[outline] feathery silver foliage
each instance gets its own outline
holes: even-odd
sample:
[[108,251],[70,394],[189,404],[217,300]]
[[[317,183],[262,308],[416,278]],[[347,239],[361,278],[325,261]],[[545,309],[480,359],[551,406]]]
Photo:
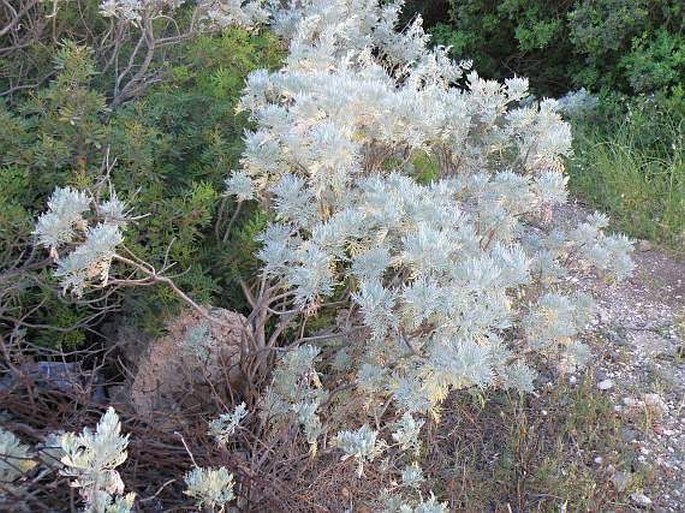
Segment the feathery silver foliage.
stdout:
[[220,415],[217,419],[212,420],[209,424],[209,428],[208,433],[215,438],[218,444],[225,447],[233,435],[243,419],[247,416],[246,404],[243,402],[235,407],[233,412]]
[[61,461],[64,467],[61,473],[73,479],[71,485],[77,489],[85,503],[85,512],[94,513],[130,512],[136,494],[130,493],[124,496],[124,484],[116,468],[120,466],[127,458],[128,435],[122,436],[120,421],[114,409],[110,407],[100,420],[95,431],[85,427],[81,434],[67,433],[61,437],[61,448],[64,454]]
[[404,468],[402,472],[402,485],[410,487],[417,488],[426,480],[421,467],[416,464],[412,464]]
[[19,479],[36,466],[37,462],[33,459],[32,450],[26,445],[22,444],[18,438],[10,431],[0,428],[0,498],[7,492],[14,494],[21,494],[21,483],[17,482]]
[[244,170],[238,170],[232,172],[231,176],[225,180],[226,194],[233,195],[240,201],[246,201],[254,199],[255,189],[251,179]]
[[405,412],[401,418],[394,424],[394,430],[392,434],[392,438],[399,446],[402,451],[413,450],[418,451],[420,444],[419,436],[421,428],[425,422],[423,419],[416,420],[409,412]]
[[[336,374],[331,381],[352,387],[373,412],[375,403],[393,402],[407,426],[394,432],[396,443],[409,447],[411,412],[435,412],[452,389],[494,386],[532,391],[535,375],[527,360],[531,350],[549,353],[575,347],[575,336],[585,328],[592,308],[586,297],[559,294],[559,282],[577,260],[619,278],[630,272],[630,241],[605,233],[606,223],[596,216],[577,228],[561,229],[555,223],[555,208],[567,200],[567,179],[563,172],[565,159],[573,156],[570,126],[562,120],[559,101],[529,99],[528,80],[516,76],[501,83],[479,77],[468,62],[452,63],[444,47],[431,48],[419,16],[400,32],[395,31],[403,1],[341,0],[309,0],[301,2],[276,2],[264,7],[271,27],[289,47],[280,71],[257,70],[248,77],[241,105],[257,126],[246,134],[241,172],[272,221],[260,238],[263,278],[288,297],[283,306],[306,317],[331,310],[325,302],[334,300],[339,313],[331,328],[337,339],[314,356]],[[284,352],[260,405],[266,418],[295,420],[303,426],[309,439],[324,435],[325,393],[311,359],[300,349]],[[334,444],[362,464],[375,454],[378,434],[367,425],[357,431],[340,430]],[[405,503],[401,511],[446,511],[433,497],[429,501]]]
[[[123,242],[122,230],[130,219],[130,213],[125,202],[119,199],[115,191],[111,191],[109,198],[99,203],[86,192],[75,190],[69,187],[63,188],[57,187],[48,202],[48,211],[40,216],[36,224],[35,232],[39,243],[50,250],[50,255],[58,264],[53,274],[61,279],[62,288],[65,293],[70,291],[77,296],[81,296],[87,287],[94,286],[103,287],[108,284],[112,259],[116,253],[116,247]],[[64,258],[60,258],[60,253],[67,253]]]
[[354,458],[358,463],[357,471],[359,476],[363,475],[364,463],[368,461],[372,461],[384,451],[385,443],[377,439],[378,432],[372,429],[368,424],[365,424],[355,431],[339,431],[334,440],[335,446],[342,450],[344,454],[341,458],[343,461],[349,458]]
[[86,229],[84,242],[76,248],[63,259],[58,262],[54,275],[61,278],[64,292],[72,291],[76,296],[80,296],[88,285],[95,284],[106,286],[108,282],[111,263],[116,247],[123,242],[123,236],[118,226],[110,224],[102,223],[94,227]]
[[187,487],[185,494],[195,499],[198,508],[208,507],[212,510],[217,507],[223,510],[224,506],[235,498],[234,490],[234,476],[225,467],[213,468],[205,468],[197,467],[187,473],[184,479]]
[[69,187],[61,188],[56,188],[48,201],[48,211],[40,216],[37,221],[34,233],[38,236],[38,243],[47,248],[57,248],[72,241],[76,237],[77,233],[85,224],[83,213],[90,210],[91,201],[85,192],[76,190]]

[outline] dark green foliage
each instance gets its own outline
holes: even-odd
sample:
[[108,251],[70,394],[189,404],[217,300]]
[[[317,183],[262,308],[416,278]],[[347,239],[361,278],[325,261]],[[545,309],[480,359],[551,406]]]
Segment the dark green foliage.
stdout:
[[[125,70],[133,54],[133,70],[139,70],[147,51],[146,39],[139,26],[128,24],[103,16],[100,12],[101,0],[71,0],[59,2],[49,2],[30,0],[17,0],[0,3],[0,29],[4,28],[6,22],[14,20],[11,30],[0,36],[0,95],[10,99],[12,103],[20,101],[26,93],[44,85],[55,76],[58,70],[53,65],[65,42],[75,42],[92,50],[92,62],[98,72],[92,76],[92,84],[95,89],[104,94],[108,101],[114,97],[116,76]],[[183,42],[195,34],[189,30],[190,17],[194,7],[194,2],[189,2],[172,12],[165,12],[166,16],[156,16],[152,23],[153,34],[147,34],[161,43],[155,45],[154,55],[145,74],[147,78],[163,74],[177,61],[184,50],[176,44],[170,44],[170,38]],[[122,100],[127,101],[142,94],[148,82],[143,80],[144,86]],[[123,73],[120,90],[132,76],[132,73]],[[135,53],[136,46],[143,50]]]
[[[35,215],[44,209],[46,198],[57,184],[84,186],[92,185],[107,137],[108,127],[102,120],[106,110],[104,98],[89,88],[94,69],[88,50],[72,44],[66,44],[56,54],[57,77],[47,86],[28,96],[11,111],[4,105],[0,105],[0,118],[7,129],[0,134],[0,197],[8,207],[0,217],[0,280],[6,268],[6,274],[17,279],[4,279],[0,302],[0,321],[7,327],[40,327],[32,335],[35,342],[71,346],[84,341],[84,332],[76,328],[93,315],[93,311],[75,305],[71,308],[55,295],[51,278],[46,271],[46,256],[33,251],[32,231]],[[25,277],[13,273],[13,269],[27,266],[36,272]]]
[[[55,3],[49,2],[36,2],[17,23],[17,29],[0,38],[0,92],[14,91],[7,95],[11,98],[21,97],[22,93],[46,83],[57,71],[54,66],[55,57],[62,51],[61,41],[77,41],[83,46],[95,48],[100,36],[106,31],[110,21],[98,15],[99,0],[80,0]],[[0,25],[4,25],[3,21],[12,19],[11,12],[4,7],[0,11]],[[22,7],[32,2],[23,0],[17,0],[15,7]]]
[[[560,97],[570,90],[582,87],[601,94],[600,108],[590,118],[574,119],[574,143],[576,159],[570,164],[571,188],[593,207],[609,212],[617,228],[632,236],[655,240],[680,250],[685,242],[685,90],[685,8],[680,0],[496,0],[449,0],[450,8],[441,19],[432,17],[426,21],[436,43],[452,46],[454,57],[473,59],[475,69],[483,76],[501,79],[516,74],[529,77],[535,95]],[[428,12],[433,2],[415,1],[410,6],[417,12]]]
[[[150,215],[132,226],[128,234],[132,251],[157,267],[161,266],[165,257],[176,264],[176,270],[183,273],[175,281],[198,301],[232,307],[239,306],[235,280],[238,269],[224,256],[230,245],[223,242],[223,232],[216,236],[217,211],[224,180],[237,164],[242,148],[241,138],[246,124],[245,116],[235,113],[235,105],[247,73],[259,66],[275,66],[281,58],[275,40],[267,35],[249,36],[244,30],[232,29],[217,37],[200,37],[189,45],[181,61],[169,71],[171,79],[149,91],[146,97],[119,112],[111,121],[117,130],[111,148],[124,172],[115,171],[113,178],[116,189],[125,197],[135,197],[134,211]],[[145,292],[158,295],[150,303],[176,301],[175,297],[165,295],[165,288]],[[226,200],[225,207],[229,215],[236,205]],[[240,229],[242,218],[233,226]],[[222,291],[226,286],[231,290],[227,293]],[[252,252],[252,246],[244,248]]]
[[[110,184],[141,219],[129,225],[125,234],[125,248],[158,269],[174,262],[167,274],[174,275],[176,283],[198,302],[239,308],[243,305],[236,279],[253,258],[254,243],[240,247],[263,223],[254,225],[260,214],[250,207],[234,221],[232,233],[227,237],[214,226],[227,227],[217,216],[225,177],[238,163],[246,118],[234,111],[246,74],[258,67],[273,67],[280,61],[280,49],[271,35],[254,36],[234,28],[217,37],[202,36],[176,49],[176,61],[169,63],[163,81],[149,89],[147,96],[113,111],[108,107],[106,93],[95,80],[99,70],[92,51],[83,46],[65,42],[55,53],[55,75],[48,85],[0,107],[0,203],[0,279],[10,284],[0,295],[0,321],[3,331],[27,326],[30,340],[59,347],[83,344],[89,329],[101,322],[105,316],[94,316],[92,305],[77,305],[71,299],[60,297],[48,270],[50,263],[40,249],[31,254],[33,224],[55,186],[69,185],[94,190],[105,180],[105,194]],[[106,300],[108,313],[121,309],[148,331],[155,331],[178,306],[178,299],[167,287],[122,288]],[[230,216],[237,205],[225,198],[223,215]],[[29,267],[22,275],[11,272],[14,267]],[[83,299],[91,300],[101,294],[97,292]]]
[[496,1],[492,0],[450,0],[449,19],[433,28],[434,42],[453,46],[453,55],[462,58],[473,59],[476,69],[481,75],[500,79],[516,74],[530,78],[533,89],[540,91],[561,91],[568,89],[566,68],[571,52],[565,15],[568,2],[535,0],[531,2],[519,0]]
[[540,95],[560,95],[572,88],[585,87],[593,90],[608,89],[625,92],[649,92],[669,89],[685,80],[684,52],[685,40],[682,2],[675,0],[603,0],[599,1],[581,0],[526,1],[520,0],[449,0],[449,8],[442,17],[436,16],[432,2],[414,2],[409,6],[418,12],[432,13],[426,19],[436,43],[452,45],[455,57],[473,59],[479,72],[485,77],[502,78],[516,74],[529,77],[534,91]]
[[[400,18],[400,22],[406,24],[419,12],[424,20],[424,26],[431,27],[441,22],[445,22],[449,9],[449,0],[406,0]],[[403,27],[397,27],[401,29]]]
[[599,2],[586,1],[577,2],[567,16],[574,51],[580,60],[574,83],[599,89],[603,87],[626,92],[648,92],[667,88],[682,82],[685,72],[683,65],[682,49],[685,42],[682,2],[670,0],[649,1],[645,0],[603,0]]
[[669,33],[666,29],[661,28],[656,31],[654,38],[640,38],[632,41],[632,51],[622,59],[622,64],[625,69],[626,76],[631,87],[636,91],[645,91],[660,90],[682,83],[685,76],[685,37]]

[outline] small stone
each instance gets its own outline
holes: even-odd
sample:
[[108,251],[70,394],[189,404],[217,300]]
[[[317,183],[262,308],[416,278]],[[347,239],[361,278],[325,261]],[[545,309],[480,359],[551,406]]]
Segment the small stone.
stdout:
[[643,493],[637,493],[637,492],[630,495],[631,501],[637,506],[643,508],[649,508],[652,504],[652,500]]
[[626,336],[620,334],[615,331],[611,330],[606,333],[606,337],[609,342],[615,346],[622,347],[628,345],[628,341]]
[[638,244],[638,250],[642,252],[644,252],[651,251],[653,248],[653,244],[650,242],[646,240],[640,240]]
[[595,372],[595,377],[598,381],[602,381],[607,379],[610,377],[607,371],[606,371],[602,369],[596,369]]
[[638,402],[636,399],[629,397],[624,397],[623,400],[623,404],[629,408],[632,408],[638,406]]
[[612,474],[611,479],[614,486],[618,492],[623,492],[628,486],[630,482],[630,477],[629,473],[617,471]]
[[614,384],[612,380],[610,379],[606,379],[598,383],[597,387],[601,390],[608,390],[612,388]]
[[638,438],[639,434],[637,430],[629,428],[622,428],[621,431],[621,437],[624,442],[629,443],[634,441]]
[[659,394],[653,393],[649,393],[644,395],[644,403],[651,409],[656,413],[664,414],[669,410],[668,406]]
[[603,462],[603,458],[601,456],[597,456],[593,461],[598,465],[601,465]]

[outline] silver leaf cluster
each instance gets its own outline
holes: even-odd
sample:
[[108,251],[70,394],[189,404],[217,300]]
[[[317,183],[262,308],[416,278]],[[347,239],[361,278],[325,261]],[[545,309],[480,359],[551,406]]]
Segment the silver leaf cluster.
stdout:
[[122,436],[120,421],[114,409],[110,407],[100,420],[94,432],[86,427],[81,434],[67,433],[61,437],[61,447],[63,454],[61,461],[64,467],[61,471],[63,475],[72,478],[71,486],[78,488],[85,505],[84,511],[91,513],[128,513],[132,508],[135,494],[131,493],[124,495],[124,484],[116,468],[120,466],[127,458],[128,435]]
[[233,412],[223,414],[209,423],[209,434],[214,437],[219,445],[225,446],[234,434],[240,423],[247,415],[246,404],[243,402],[235,407]]
[[[112,260],[116,252],[116,247],[123,242],[122,230],[130,219],[126,203],[119,199],[113,190],[108,199],[99,203],[87,193],[67,187],[56,187],[48,202],[48,211],[42,214],[37,220],[34,232],[38,243],[49,250],[51,257],[58,263],[54,274],[60,279],[64,293],[70,291],[77,296],[81,296],[88,285],[106,286],[109,280],[109,273]],[[65,251],[67,256],[60,257]]]
[[234,489],[234,476],[225,467],[213,468],[207,468],[197,467],[186,474],[185,481],[187,488],[185,493],[196,500],[198,508],[206,507],[213,511],[215,508],[219,508],[223,511],[224,506],[235,498]]

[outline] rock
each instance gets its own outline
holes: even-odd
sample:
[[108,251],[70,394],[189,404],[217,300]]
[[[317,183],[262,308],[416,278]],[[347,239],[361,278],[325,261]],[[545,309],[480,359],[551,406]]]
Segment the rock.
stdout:
[[643,508],[649,508],[652,504],[652,500],[643,493],[634,492],[630,496],[630,500],[637,506]]
[[230,402],[229,397],[239,392],[243,379],[238,366],[246,322],[245,317],[237,313],[221,309],[213,309],[208,313],[216,322],[210,321],[194,310],[183,313],[169,326],[167,335],[153,342],[141,358],[130,392],[132,404],[139,415],[165,429],[173,429],[206,413],[215,413],[217,401]]
[[15,388],[23,386],[28,382],[33,386],[48,392],[57,392],[72,396],[89,396],[98,403],[105,402],[107,397],[104,386],[104,378],[97,372],[84,369],[79,362],[39,361],[22,365],[14,372],[8,372],[6,376],[0,379],[0,392],[11,393]]
[[610,379],[603,379],[605,380],[601,381],[597,384],[597,388],[601,390],[607,390],[611,389],[614,385],[613,381]]
[[619,493],[625,491],[629,484],[631,479],[629,474],[625,472],[617,471],[611,475],[611,481],[614,486]]
[[639,348],[645,354],[654,357],[658,357],[659,354],[672,354],[674,350],[674,345],[669,339],[665,338],[659,334],[652,331],[634,330],[629,333],[633,341],[633,345]]
[[598,381],[599,382],[603,381],[609,378],[610,377],[604,369],[599,368],[595,370],[595,377]]
[[620,434],[622,439],[625,443],[629,443],[634,441],[638,439],[640,433],[636,430],[631,428],[623,427],[625,428],[621,428]]
[[654,248],[653,244],[649,241],[643,239],[638,242],[638,250],[642,252],[646,252],[650,251]]
[[626,407],[631,408],[637,407],[639,405],[639,401],[631,397],[624,397],[623,399],[623,403]]
[[668,406],[659,394],[653,393],[645,394],[643,399],[646,406],[650,411],[651,413],[660,417],[668,411]]
[[606,331],[606,337],[608,341],[612,344],[616,346],[622,347],[628,345],[628,341],[626,336],[613,330]]

